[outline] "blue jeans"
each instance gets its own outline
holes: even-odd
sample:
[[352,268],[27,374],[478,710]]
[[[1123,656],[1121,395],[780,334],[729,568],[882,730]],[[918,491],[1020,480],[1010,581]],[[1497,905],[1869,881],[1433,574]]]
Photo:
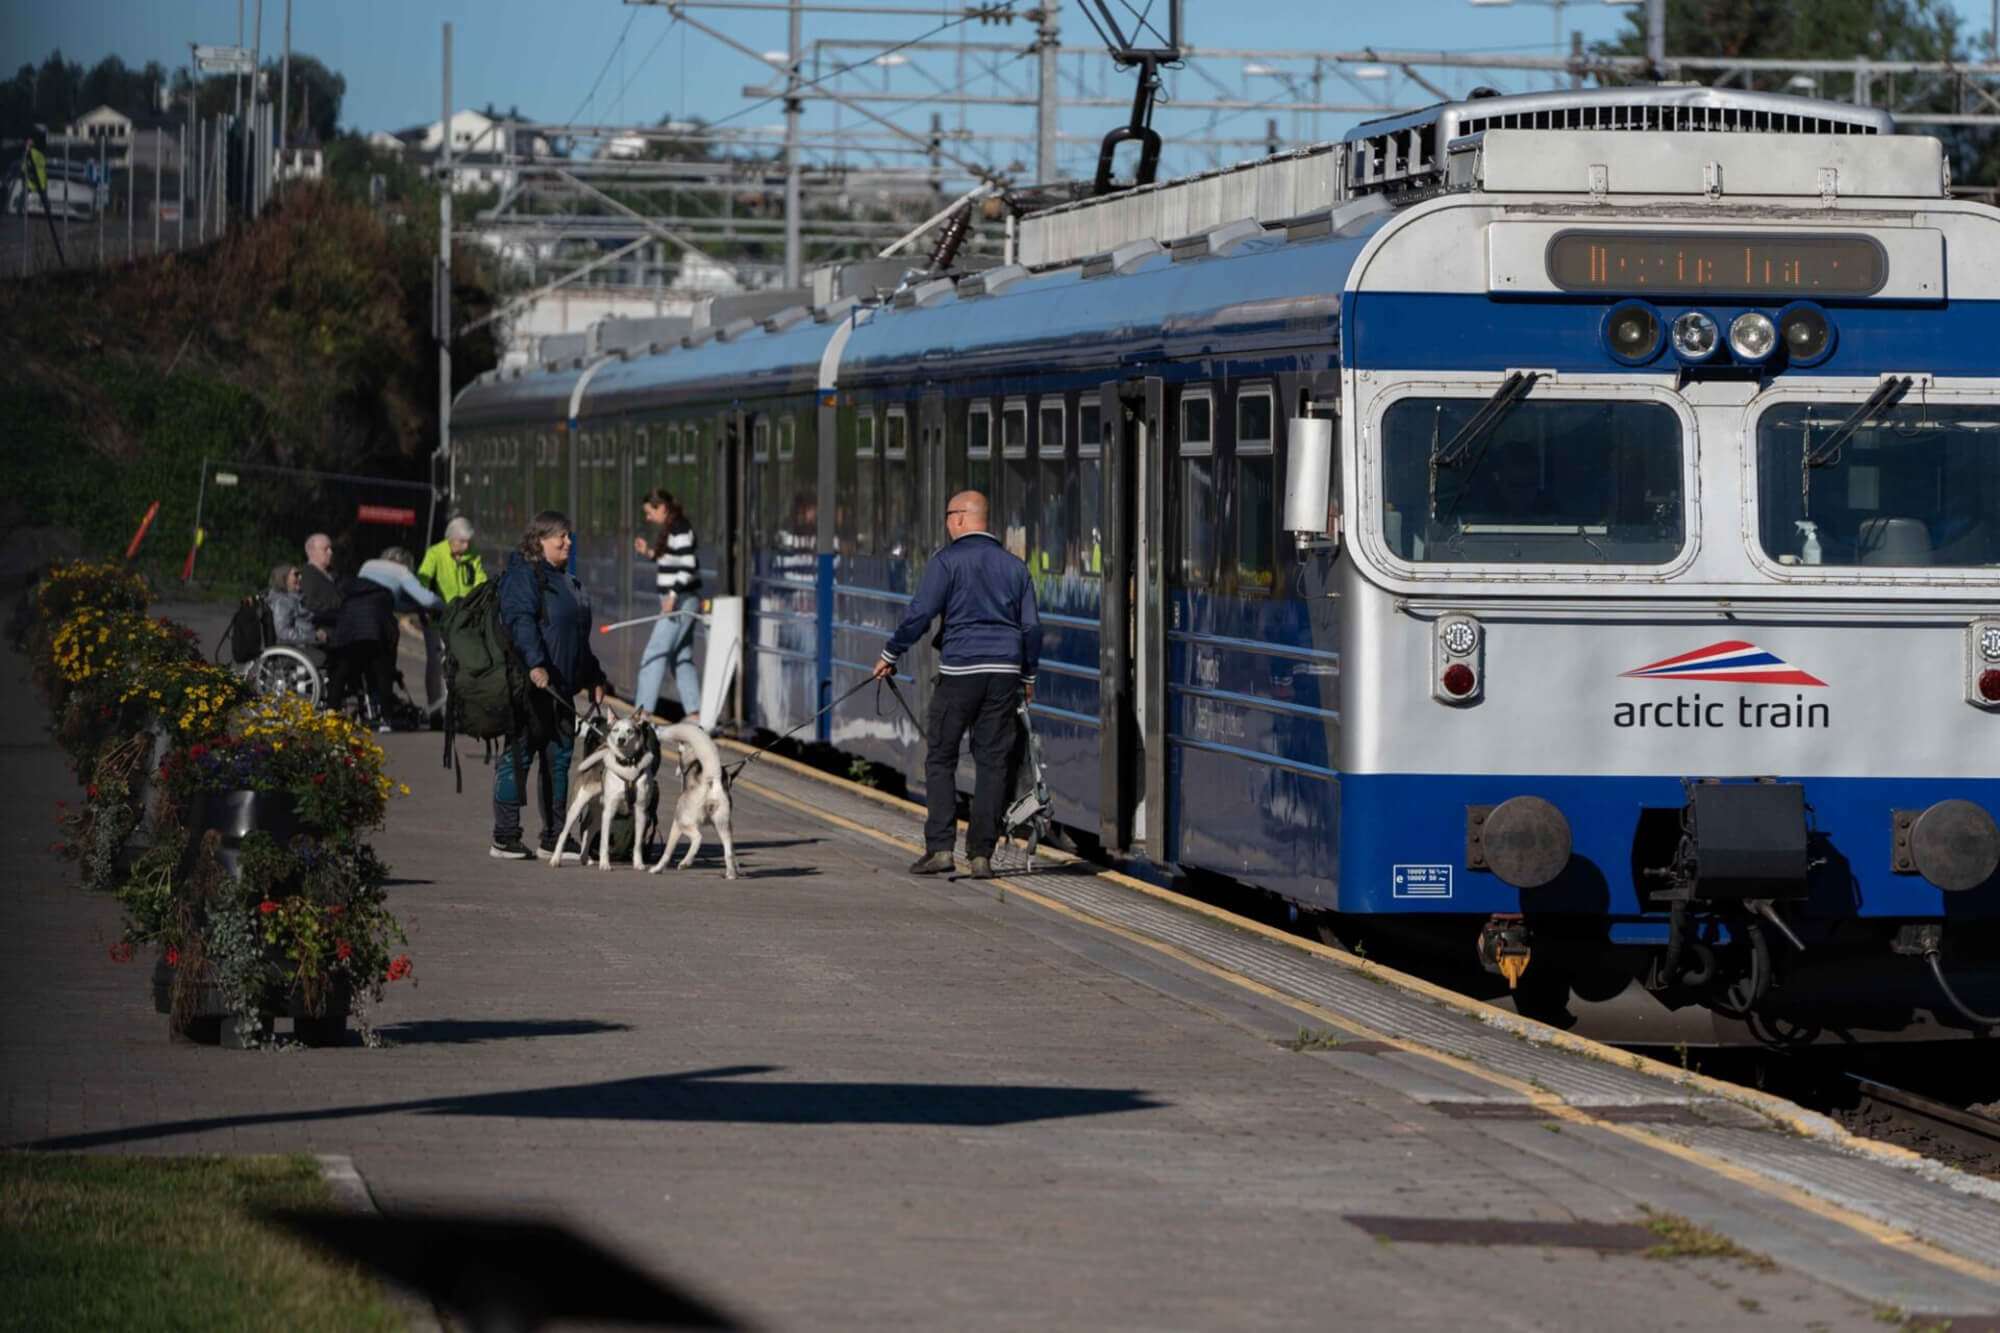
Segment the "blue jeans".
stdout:
[[[566,817],[569,779],[574,743],[574,728],[567,714],[559,715],[555,704],[539,691],[529,699],[529,707],[537,713],[535,724],[547,739],[538,744],[532,736],[520,739],[523,770],[532,770],[540,759],[538,798],[542,841],[552,845]],[[521,809],[524,802],[522,775],[516,773],[516,748],[503,740],[501,756],[496,764],[493,802],[495,843],[505,843],[521,837]]]
[[695,617],[690,614],[670,616],[655,623],[643,652],[638,674],[634,703],[648,711],[654,710],[666,672],[672,668],[683,709],[692,715],[700,710],[700,685],[693,659],[694,649]]

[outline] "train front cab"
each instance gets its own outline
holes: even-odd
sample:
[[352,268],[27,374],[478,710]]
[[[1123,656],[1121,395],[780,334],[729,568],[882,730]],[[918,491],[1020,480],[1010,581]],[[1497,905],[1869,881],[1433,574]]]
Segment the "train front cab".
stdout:
[[1935,202],[1889,226],[1823,209],[1690,223],[1602,211],[1589,222],[1611,256],[1701,247],[1724,235],[1747,256],[1811,263],[1873,245],[1889,262],[1871,291],[1799,304],[1796,291],[1552,290],[1523,295],[1507,255],[1547,256],[1575,215],[1498,209],[1474,196],[1419,207],[1384,232],[1351,281],[1345,325],[1347,546],[1339,595],[1342,686],[1339,910],[1385,926],[1422,920],[1491,972],[1488,992],[1562,1024],[1590,1009],[1622,1040],[1831,1041],[1968,1035],[2000,1007],[2000,830],[2000,390],[1991,351],[2000,321],[2000,220],[1989,209]]

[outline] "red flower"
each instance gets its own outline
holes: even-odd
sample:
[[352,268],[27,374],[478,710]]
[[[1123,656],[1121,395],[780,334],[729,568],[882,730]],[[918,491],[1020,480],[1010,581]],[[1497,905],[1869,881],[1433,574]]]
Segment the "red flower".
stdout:
[[407,955],[398,955],[390,963],[387,970],[386,979],[392,982],[406,978],[412,973],[413,967]]
[[95,783],[86,785],[86,793],[89,798],[94,799],[100,797],[100,789]]
[[340,939],[336,941],[336,959],[343,962],[351,955],[351,946],[348,940]]
[[278,910],[278,904],[270,900],[264,900],[259,903],[259,911],[263,914],[268,915]]
[[317,773],[313,775],[312,781],[316,785],[322,785],[326,779],[324,773]]
[[169,948],[165,954],[165,961],[170,966],[174,966],[178,964],[180,955],[177,949]]
[[68,802],[65,800],[58,800],[54,803],[58,809],[68,809]]
[[58,841],[51,844],[51,850],[59,854],[65,852],[66,848],[64,843]]
[[198,759],[204,757],[208,751],[208,747],[204,744],[198,742],[189,748],[188,753],[190,758]]
[[339,904],[335,904],[328,907],[327,912],[327,916],[332,917],[337,916],[343,913],[344,907]]
[[109,948],[109,955],[113,962],[124,963],[132,961],[135,951],[133,944],[128,941],[121,941]]

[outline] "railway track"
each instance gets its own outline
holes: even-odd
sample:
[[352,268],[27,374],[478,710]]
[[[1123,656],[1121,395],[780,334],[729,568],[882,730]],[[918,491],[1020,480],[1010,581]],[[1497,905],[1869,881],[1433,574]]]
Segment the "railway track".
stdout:
[[2000,1120],[1857,1075],[1849,1075],[1855,1099],[1852,1107],[1833,1111],[1853,1132],[1895,1143],[1960,1169],[2000,1179]]

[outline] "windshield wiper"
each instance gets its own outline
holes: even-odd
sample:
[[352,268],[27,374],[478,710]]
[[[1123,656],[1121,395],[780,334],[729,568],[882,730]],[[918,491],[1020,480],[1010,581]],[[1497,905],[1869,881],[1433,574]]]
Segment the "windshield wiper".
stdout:
[[1818,448],[1809,450],[1806,459],[1806,467],[1815,468],[1830,465],[1838,458],[1841,449],[1861,428],[1871,416],[1890,410],[1905,397],[1913,385],[1912,376],[1884,379],[1876,389],[1857,409],[1838,425]]
[[[1539,372],[1516,371],[1510,374],[1475,414],[1442,447],[1434,447],[1431,461],[1432,467],[1457,467],[1474,443],[1482,441],[1529,391],[1541,376]],[[1478,458],[1472,463],[1476,469]]]

